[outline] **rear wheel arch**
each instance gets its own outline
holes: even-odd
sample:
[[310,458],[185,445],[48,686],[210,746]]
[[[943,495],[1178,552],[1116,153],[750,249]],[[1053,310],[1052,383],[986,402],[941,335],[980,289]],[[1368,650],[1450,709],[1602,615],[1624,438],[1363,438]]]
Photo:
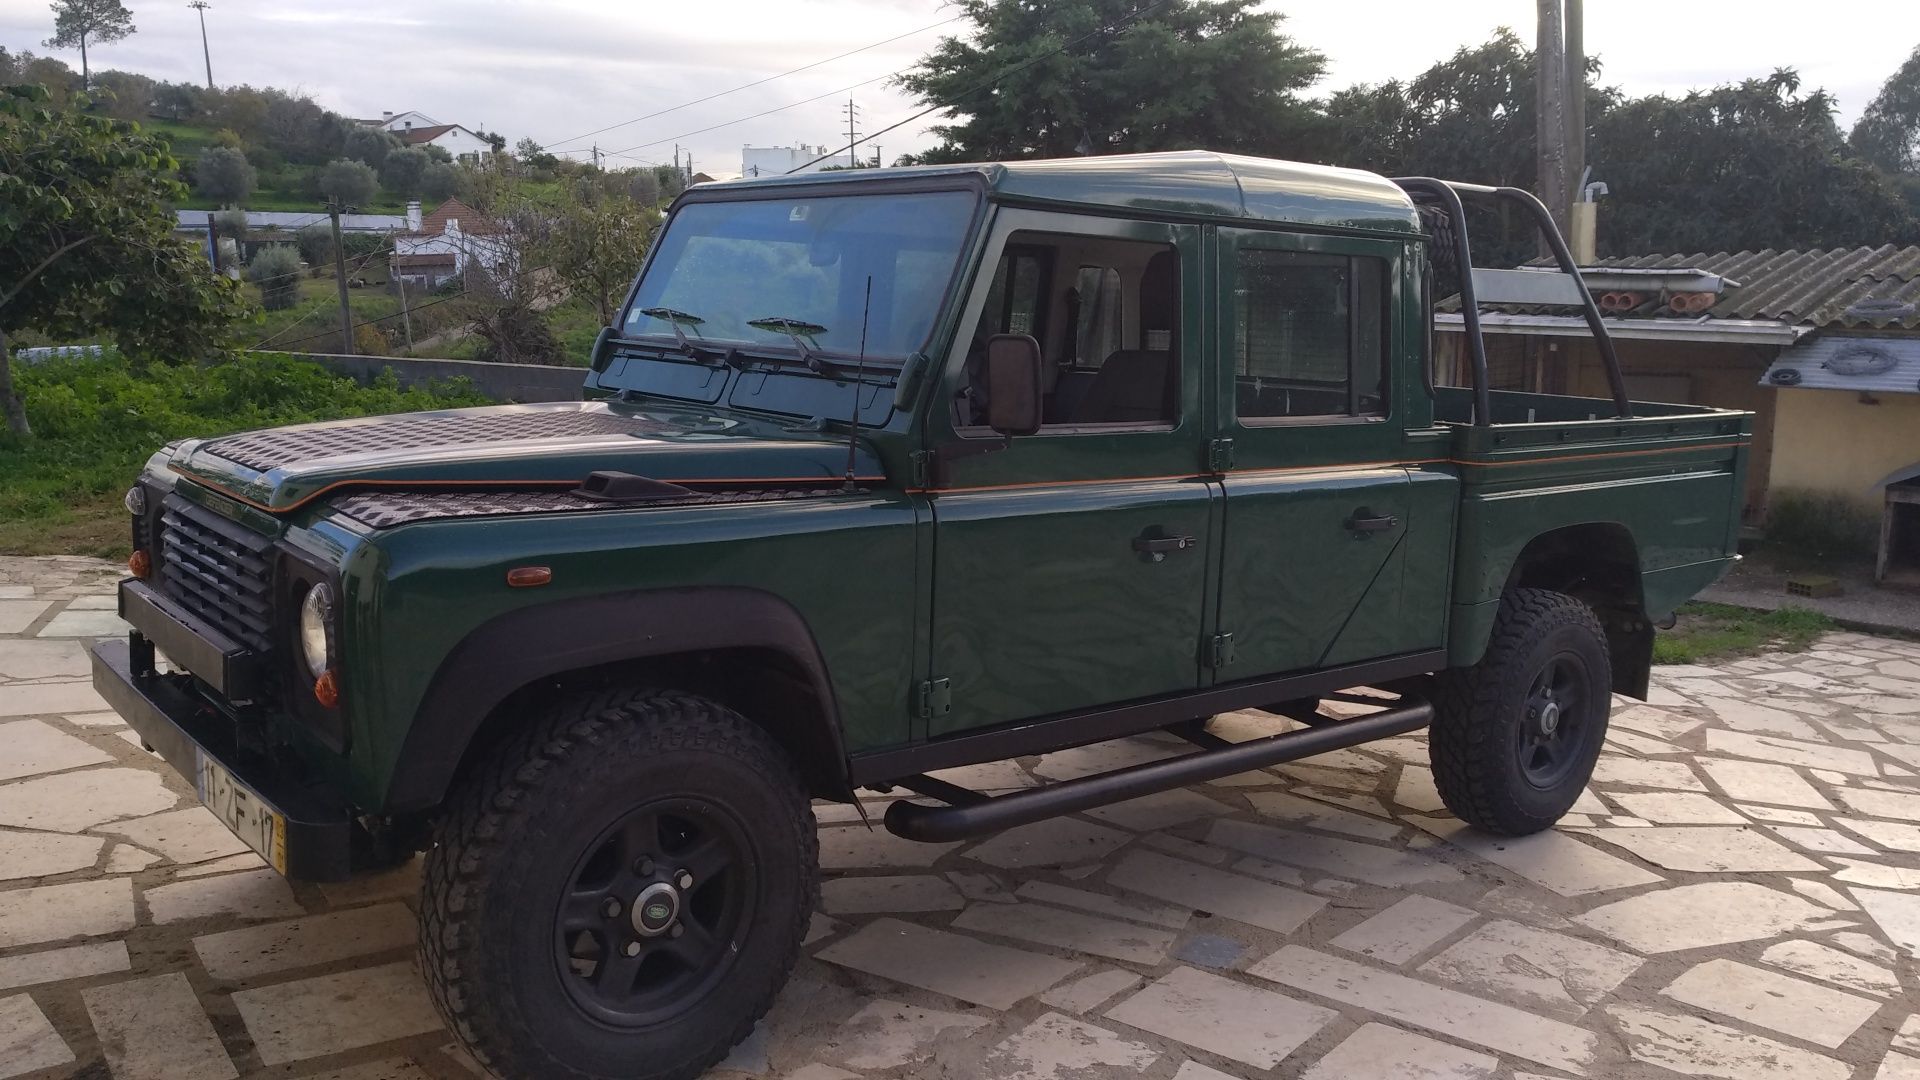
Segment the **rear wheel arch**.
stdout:
[[837,702],[823,658],[803,617],[781,598],[757,589],[712,587],[629,592],[552,602],[504,614],[473,630],[442,662],[403,742],[386,801],[390,813],[417,813],[438,807],[457,779],[490,750],[532,720],[552,697],[603,687],[644,685],[706,695],[734,709],[768,732],[796,762],[814,795],[851,798]]
[[[1587,522],[1554,529],[1534,537],[1512,562],[1502,594],[1508,596],[1521,589],[1541,589],[1570,595],[1592,608],[1606,634],[1612,666],[1611,679],[1613,691],[1644,699],[1648,687],[1654,630],[1645,609],[1641,555],[1630,529],[1618,522]],[[1474,651],[1477,656],[1486,648],[1484,639]]]

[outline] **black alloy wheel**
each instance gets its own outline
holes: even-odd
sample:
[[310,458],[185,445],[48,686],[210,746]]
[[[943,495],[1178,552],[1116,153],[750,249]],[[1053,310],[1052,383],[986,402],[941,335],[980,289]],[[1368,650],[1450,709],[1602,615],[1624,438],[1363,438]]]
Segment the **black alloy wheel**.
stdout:
[[708,987],[726,976],[754,914],[755,870],[742,826],[724,807],[696,798],[657,799],[632,811],[607,828],[583,853],[556,905],[554,920],[557,969],[571,999],[583,1012],[609,1024],[631,1027],[663,1024],[700,1001]]
[[1526,699],[1524,721],[1518,726],[1516,748],[1524,776],[1535,788],[1551,790],[1559,786],[1579,763],[1585,744],[1585,727],[1590,723],[1592,678],[1578,655],[1568,651],[1550,659],[1533,682]]

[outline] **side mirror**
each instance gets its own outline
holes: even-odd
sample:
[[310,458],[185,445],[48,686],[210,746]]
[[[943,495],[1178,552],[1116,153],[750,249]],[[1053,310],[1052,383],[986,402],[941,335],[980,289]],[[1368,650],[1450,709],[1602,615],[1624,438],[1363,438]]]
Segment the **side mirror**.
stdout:
[[1039,343],[1030,335],[996,334],[988,340],[985,372],[988,395],[988,426],[1001,435],[1031,435],[1041,427],[1044,394],[1043,360]]
[[610,364],[611,356],[611,342],[618,334],[613,326],[603,326],[598,333],[590,354],[590,368],[596,372],[605,372]]

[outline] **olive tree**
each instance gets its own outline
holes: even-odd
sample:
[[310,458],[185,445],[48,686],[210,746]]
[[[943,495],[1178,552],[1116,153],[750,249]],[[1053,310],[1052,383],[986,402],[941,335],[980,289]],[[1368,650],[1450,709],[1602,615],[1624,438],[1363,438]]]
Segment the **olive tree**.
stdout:
[[300,256],[294,248],[282,245],[262,247],[247,267],[247,278],[260,290],[262,307],[268,310],[282,310],[296,306],[299,297],[302,268]]
[[419,184],[419,193],[422,197],[439,202],[455,196],[461,189],[463,176],[460,166],[444,162],[433,162],[423,170]]
[[420,193],[424,172],[433,163],[425,150],[415,147],[394,149],[389,153],[379,171],[381,181],[390,191],[407,198],[415,197]]
[[57,108],[42,86],[0,86],[0,269],[0,407],[12,432],[29,433],[24,409],[13,391],[8,358],[8,338],[24,330],[71,337],[105,335],[134,361],[206,359],[228,347],[233,322],[244,310],[233,283],[216,277],[194,244],[176,234],[171,206],[185,198],[184,186],[172,178],[178,167],[165,142],[125,122],[90,113],[84,94]]
[[201,193],[227,207],[239,206],[249,198],[255,189],[257,181],[257,172],[241,150],[215,145],[203,151],[194,164],[194,187]]
[[319,176],[319,190],[331,201],[345,207],[359,207],[369,204],[378,188],[378,182],[373,169],[364,163],[347,159],[336,159],[324,167]]

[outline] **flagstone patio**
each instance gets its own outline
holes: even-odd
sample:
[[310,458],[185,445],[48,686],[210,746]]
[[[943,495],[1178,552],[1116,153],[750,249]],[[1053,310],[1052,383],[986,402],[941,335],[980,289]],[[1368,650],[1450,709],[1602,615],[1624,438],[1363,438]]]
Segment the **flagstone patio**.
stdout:
[[[825,1080],[861,1077],[1008,1080],[1291,1078],[1351,1080],[1721,1077],[1731,1080],[1917,1080],[1920,1071],[1920,644],[1837,632],[1806,653],[1659,669],[1651,703],[1621,702],[1593,787],[1556,831],[1516,841],[1476,835],[1443,811],[1419,736],[1396,739],[954,845],[916,845],[866,827],[852,808],[819,806],[825,886],[804,958],[770,1016],[713,1077]],[[289,884],[243,849],[89,689],[84,647],[114,632],[112,565],[93,560],[0,558],[0,1078],[88,1076],[132,1080],[311,1077],[332,1080],[467,1080],[478,1073],[441,1028],[412,965],[417,866],[342,885]],[[1171,737],[1150,736],[950,774],[955,781],[1002,791],[1183,752]],[[1257,712],[1221,717],[1214,729],[1234,740],[1282,730],[1293,723]]]

